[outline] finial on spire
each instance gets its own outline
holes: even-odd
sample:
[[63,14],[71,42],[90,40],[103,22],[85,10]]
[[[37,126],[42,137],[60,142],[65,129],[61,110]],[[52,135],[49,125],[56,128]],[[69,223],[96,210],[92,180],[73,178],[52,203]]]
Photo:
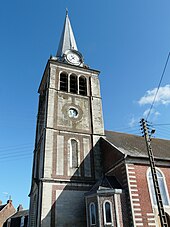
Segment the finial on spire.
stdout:
[[66,15],[68,15],[68,8],[66,8]]

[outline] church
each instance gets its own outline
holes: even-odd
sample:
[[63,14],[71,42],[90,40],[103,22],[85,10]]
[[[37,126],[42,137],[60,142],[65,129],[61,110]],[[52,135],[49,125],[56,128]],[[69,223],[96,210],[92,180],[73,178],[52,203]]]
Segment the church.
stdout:
[[[56,56],[51,56],[46,65],[38,91],[39,95],[39,105],[38,109],[34,155],[32,173],[32,181],[30,193],[29,227],[136,227],[141,226],[145,227],[150,226],[155,227],[162,226],[160,222],[149,160],[145,141],[143,137],[128,134],[109,131],[104,129],[102,108],[102,101],[100,92],[99,71],[91,68],[85,64],[82,54],[77,48],[76,42],[68,14],[66,11],[66,15],[62,33]],[[152,146],[155,159],[156,168],[156,172],[163,204],[168,223],[170,212],[170,141],[161,139],[152,139]],[[170,226],[169,223],[163,226]]]

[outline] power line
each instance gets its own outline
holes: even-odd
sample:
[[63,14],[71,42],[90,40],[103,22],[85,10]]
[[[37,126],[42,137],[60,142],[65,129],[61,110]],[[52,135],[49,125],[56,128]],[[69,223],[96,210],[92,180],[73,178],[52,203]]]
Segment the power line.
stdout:
[[170,126],[170,123],[166,123],[168,124],[164,123],[162,124],[152,124],[155,126]]
[[32,150],[31,151],[34,149],[33,146],[28,146],[30,147],[25,147],[11,148],[3,148],[5,149],[1,148],[0,150],[0,154],[5,152],[6,153],[11,152],[9,153],[13,153],[19,151],[20,152],[29,150],[28,151]]
[[158,85],[158,87],[155,94],[154,98],[149,111],[147,116],[146,119],[147,120],[150,114],[156,99],[156,97],[158,93],[162,80],[165,73],[166,68],[169,60],[170,54],[170,52],[169,52],[165,65],[162,73],[160,81]]
[[8,156],[0,157],[0,160],[4,160],[8,159],[9,160],[14,158],[19,159],[24,157],[28,157],[29,158],[30,157],[31,159],[32,155],[33,154],[25,154],[19,155],[21,154],[15,154],[17,155],[12,155]]
[[0,152],[0,158],[5,156],[18,155],[28,154],[32,154],[34,153],[29,151],[31,150],[23,150],[21,151],[7,152]]
[[10,161],[14,161],[14,162],[24,159],[30,160],[31,161],[32,160],[32,156],[22,156],[18,157],[14,157],[4,158],[0,158],[0,162],[4,162],[5,160],[5,162]]
[[12,148],[10,149],[17,147],[25,146],[29,146],[33,144],[31,143],[27,143],[25,144],[20,144],[7,146],[3,147],[5,146],[1,147],[0,148],[1,149],[3,149],[6,148],[4,149],[8,148]]

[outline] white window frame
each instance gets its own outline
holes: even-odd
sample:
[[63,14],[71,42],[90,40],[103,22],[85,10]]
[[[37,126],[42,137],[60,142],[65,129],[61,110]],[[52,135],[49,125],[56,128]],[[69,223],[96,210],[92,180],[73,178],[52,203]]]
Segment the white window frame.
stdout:
[[[157,169],[155,170],[160,172],[162,176],[163,182],[165,189],[166,196],[168,201],[168,205],[164,205],[163,203],[164,207],[169,208],[170,206],[170,200],[168,191],[165,177],[163,172],[158,168],[155,168]],[[149,192],[151,202],[153,207],[156,208],[157,208],[157,204],[154,204],[152,193],[152,191],[149,177],[149,173],[153,174],[151,172],[151,168],[148,168],[147,173],[147,177]]]
[[[103,204],[103,212],[104,222],[104,226],[114,226],[113,223],[113,216],[112,205],[111,201],[107,200],[105,200]],[[111,218],[111,222],[106,222],[106,213],[105,204],[108,202],[110,205]]]
[[[89,204],[89,208],[90,220],[90,226],[95,226],[96,224],[96,206],[94,202],[92,202]],[[95,218],[95,223],[92,223],[92,214],[91,210],[92,204],[94,206]]]

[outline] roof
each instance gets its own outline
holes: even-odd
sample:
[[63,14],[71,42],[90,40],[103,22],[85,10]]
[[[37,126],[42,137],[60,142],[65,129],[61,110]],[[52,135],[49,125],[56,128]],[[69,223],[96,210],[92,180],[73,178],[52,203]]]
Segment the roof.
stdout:
[[66,15],[63,29],[62,34],[61,36],[59,45],[57,53],[57,57],[62,57],[66,50],[72,49],[73,50],[78,50],[77,47],[73,31],[71,25],[68,15],[68,13],[66,10]]
[[26,216],[28,216],[29,212],[29,210],[22,210],[15,213],[15,214],[10,217],[11,218],[16,218]]
[[[133,157],[148,157],[148,155],[145,140],[141,135],[141,137],[139,136],[123,133],[116,132],[110,131],[105,130],[106,140],[108,141],[115,147],[125,155],[127,155]],[[154,157],[157,158],[166,159],[170,159],[170,140],[158,139],[153,138],[151,142],[153,153]]]
[[96,193],[100,191],[114,189],[122,189],[122,187],[118,181],[115,176],[103,176],[91,189],[90,191],[85,194],[87,195]]
[[4,208],[7,204],[3,205],[0,205],[0,211]]

